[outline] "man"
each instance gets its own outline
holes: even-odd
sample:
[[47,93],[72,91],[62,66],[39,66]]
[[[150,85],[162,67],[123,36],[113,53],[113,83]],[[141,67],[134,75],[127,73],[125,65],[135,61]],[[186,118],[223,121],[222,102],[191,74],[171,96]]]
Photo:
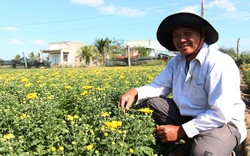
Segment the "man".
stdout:
[[[178,151],[174,155],[211,156],[229,156],[232,152],[246,137],[246,130],[244,118],[245,105],[241,98],[240,85],[240,77],[238,68],[231,57],[218,51],[212,44],[218,41],[218,33],[210,23],[195,13],[193,12],[179,12],[166,17],[159,26],[157,33],[157,40],[167,49],[173,51],[179,51],[180,53],[170,60],[165,69],[156,77],[152,83],[138,88],[133,88],[120,97],[117,107],[124,107],[126,112],[135,100],[139,103],[144,100],[147,100],[147,106],[154,111],[153,116],[156,122],[159,125],[156,129],[156,133],[162,143],[173,142],[183,138],[186,142],[186,149],[182,151]],[[173,100],[165,97],[171,92],[173,96]]]

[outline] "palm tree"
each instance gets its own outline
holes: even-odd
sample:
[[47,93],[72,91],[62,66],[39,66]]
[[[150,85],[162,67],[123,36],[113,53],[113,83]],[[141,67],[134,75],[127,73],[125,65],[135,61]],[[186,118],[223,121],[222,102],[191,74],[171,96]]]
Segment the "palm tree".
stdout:
[[85,59],[86,66],[87,65],[89,65],[91,61],[92,58],[92,61],[97,58],[97,55],[98,51],[95,46],[91,45],[87,46],[85,46],[80,48],[78,52],[78,57],[83,57],[81,58]]
[[102,55],[103,59],[103,64],[106,65],[106,58],[107,52],[109,49],[109,47],[112,41],[110,39],[106,38],[105,39],[101,38],[103,39],[96,39],[94,43],[98,50],[101,55]]

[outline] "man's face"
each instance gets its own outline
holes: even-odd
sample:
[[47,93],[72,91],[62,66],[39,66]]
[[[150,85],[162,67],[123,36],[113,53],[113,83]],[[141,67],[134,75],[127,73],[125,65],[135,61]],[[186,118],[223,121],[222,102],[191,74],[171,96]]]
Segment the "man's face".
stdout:
[[193,58],[196,56],[202,45],[204,41],[205,36],[203,34],[205,33],[200,33],[202,32],[198,29],[192,28],[187,28],[181,27],[173,30],[173,42],[177,50],[181,53],[187,56],[193,56]]

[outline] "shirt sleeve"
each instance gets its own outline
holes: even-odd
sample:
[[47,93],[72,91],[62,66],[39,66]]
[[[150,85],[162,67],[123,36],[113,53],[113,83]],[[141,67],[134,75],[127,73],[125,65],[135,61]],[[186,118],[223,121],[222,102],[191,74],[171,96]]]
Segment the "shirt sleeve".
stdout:
[[172,72],[173,72],[172,68],[172,64],[174,61],[172,58],[170,61],[162,72],[156,77],[152,83],[141,87],[135,88],[136,89],[138,94],[138,98],[136,104],[137,104],[147,99],[155,97],[164,96],[165,96],[171,93],[172,91]]
[[225,59],[216,62],[210,67],[205,85],[206,90],[208,94],[208,104],[210,108],[205,112],[200,114],[192,120],[182,125],[182,126],[188,137],[192,138],[194,136],[198,134],[203,131],[222,126],[227,123],[231,121],[234,117],[239,118],[234,115],[240,115],[245,113],[242,113],[243,108],[242,101],[240,95],[240,77],[238,68],[232,59],[227,57],[222,57]]

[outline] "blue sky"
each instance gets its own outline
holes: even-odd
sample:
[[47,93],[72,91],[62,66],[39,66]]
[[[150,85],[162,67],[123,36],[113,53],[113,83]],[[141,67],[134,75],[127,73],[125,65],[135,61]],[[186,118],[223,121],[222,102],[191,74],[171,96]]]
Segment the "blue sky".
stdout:
[[[48,49],[48,42],[73,41],[78,41],[87,44],[92,44],[96,39],[105,38],[123,40],[125,45],[127,41],[136,40],[146,40],[151,39],[156,40],[156,31],[161,21],[167,16],[171,14],[187,8],[195,9],[199,14],[201,11],[201,0],[190,0],[186,1],[182,0],[120,0],[35,0],[0,0],[0,58],[6,60],[13,59],[17,54],[22,55],[23,51],[27,56],[30,52],[39,53],[40,49]],[[219,33],[220,37],[217,43],[220,47],[228,48],[232,47],[236,49],[237,39],[240,38],[240,51],[250,51],[250,0],[205,0],[205,18],[216,28]]]

